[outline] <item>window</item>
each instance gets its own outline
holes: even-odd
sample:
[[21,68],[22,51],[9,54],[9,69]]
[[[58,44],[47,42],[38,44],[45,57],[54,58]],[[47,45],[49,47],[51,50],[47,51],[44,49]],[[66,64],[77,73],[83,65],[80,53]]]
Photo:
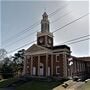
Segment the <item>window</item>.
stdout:
[[56,74],[60,74],[60,66],[56,66]]
[[40,68],[43,68],[41,65]]
[[59,55],[56,55],[56,62],[59,62]]

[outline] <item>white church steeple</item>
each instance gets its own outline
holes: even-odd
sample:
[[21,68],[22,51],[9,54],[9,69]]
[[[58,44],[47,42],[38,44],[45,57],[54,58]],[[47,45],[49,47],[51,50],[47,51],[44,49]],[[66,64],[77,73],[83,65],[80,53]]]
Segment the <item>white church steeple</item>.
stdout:
[[42,16],[41,25],[41,32],[38,32],[37,35],[37,44],[44,47],[52,48],[53,46],[53,35],[50,31],[49,28],[50,30],[49,23],[48,16],[46,12],[44,12]]
[[43,16],[42,14],[41,26],[41,32],[49,32],[49,23],[48,16],[46,12],[44,12]]

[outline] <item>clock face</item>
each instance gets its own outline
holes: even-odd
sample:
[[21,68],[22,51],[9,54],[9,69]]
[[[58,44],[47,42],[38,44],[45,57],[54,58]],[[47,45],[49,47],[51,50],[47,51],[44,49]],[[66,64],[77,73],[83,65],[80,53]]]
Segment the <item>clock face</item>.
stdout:
[[40,38],[39,41],[41,43],[43,43],[43,38]]
[[52,42],[52,41],[49,37],[48,42],[50,45]]

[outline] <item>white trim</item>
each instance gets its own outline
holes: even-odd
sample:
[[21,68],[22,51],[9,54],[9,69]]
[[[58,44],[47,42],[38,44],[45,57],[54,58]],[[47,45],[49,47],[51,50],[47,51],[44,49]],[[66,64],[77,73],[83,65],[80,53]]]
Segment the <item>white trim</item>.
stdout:
[[56,66],[56,75],[59,74],[61,73],[58,73],[57,69],[61,67],[60,66]]
[[47,32],[42,32],[44,33],[40,32],[37,32],[37,37],[44,36],[49,35],[47,36],[53,37],[53,33]]
[[38,54],[36,55],[40,54],[44,54],[47,53],[52,54],[52,52],[48,51],[40,51],[36,52],[29,52],[24,55],[33,55]]

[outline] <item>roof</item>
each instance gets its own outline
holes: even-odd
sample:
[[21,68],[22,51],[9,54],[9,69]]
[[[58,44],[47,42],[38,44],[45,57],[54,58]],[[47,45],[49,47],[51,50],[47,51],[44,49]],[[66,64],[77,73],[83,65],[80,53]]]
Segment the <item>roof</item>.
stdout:
[[85,61],[90,61],[90,56],[88,57],[76,57],[80,60]]
[[89,61],[90,63],[90,56],[86,57],[79,57],[71,56],[73,59],[81,61]]
[[56,45],[58,46],[53,46],[53,50],[58,49],[65,49],[65,48],[69,50],[70,50],[70,47],[66,45]]
[[32,54],[37,54],[48,53],[52,53],[50,49],[46,48],[36,44],[33,44],[32,46],[28,48],[25,52],[25,56],[27,54],[31,55]]
[[46,12],[45,13],[44,11],[43,16],[48,16]]
[[49,50],[49,49],[36,44],[33,44],[33,45],[29,47],[26,51],[27,52],[32,52],[32,50],[36,51],[37,50]]

